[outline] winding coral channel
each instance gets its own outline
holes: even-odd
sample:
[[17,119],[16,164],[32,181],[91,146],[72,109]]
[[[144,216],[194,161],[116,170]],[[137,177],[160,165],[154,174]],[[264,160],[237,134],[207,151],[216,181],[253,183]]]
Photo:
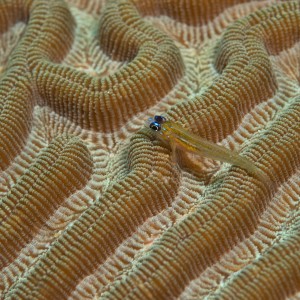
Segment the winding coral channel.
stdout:
[[[300,299],[300,233],[299,229],[300,169],[300,57],[300,1],[168,0],[67,0],[0,0],[0,270],[0,299]],[[170,145],[160,143],[144,122],[155,114],[161,114],[201,137],[238,152],[252,162],[264,176],[257,178],[239,167],[180,152],[176,163]]]

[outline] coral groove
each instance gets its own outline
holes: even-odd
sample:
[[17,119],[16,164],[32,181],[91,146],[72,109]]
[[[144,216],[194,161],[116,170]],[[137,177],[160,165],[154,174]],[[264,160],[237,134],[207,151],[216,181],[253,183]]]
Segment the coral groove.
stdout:
[[[31,82],[31,78],[26,60],[26,45],[30,39],[30,36],[26,35],[23,40],[11,54],[7,65],[2,71],[0,82],[0,139],[1,143],[0,154],[0,166],[1,170],[6,169],[17,154],[21,152],[29,133],[31,125],[32,105],[31,98],[33,98],[33,90]],[[10,1],[1,1],[0,6],[0,22],[1,32],[5,32],[13,22],[16,22],[26,18],[28,11],[20,9],[22,5],[19,0],[14,4]]]
[[32,165],[14,186],[8,195],[1,199],[0,206],[0,220],[1,224],[0,235],[0,263],[1,269],[6,266],[22,247],[30,241],[45,221],[61,203],[63,200],[85,185],[92,173],[92,161],[88,151],[84,144],[76,138],[57,137],[49,146],[38,158],[36,162]]
[[[275,6],[271,9],[263,10],[246,18],[236,22],[227,30],[220,42],[215,64],[216,69],[222,74],[210,89],[200,97],[196,97],[193,100],[174,107],[171,112],[171,117],[177,120],[182,119],[187,110],[191,112],[182,123],[188,123],[189,127],[197,127],[195,130],[202,136],[204,136],[215,141],[221,140],[237,128],[241,121],[243,116],[247,113],[256,105],[274,95],[277,86],[276,79],[273,73],[269,57],[269,53],[278,54],[286,44],[286,39],[280,39],[274,27],[283,27],[285,19],[290,19],[290,26],[285,29],[285,35],[290,37],[286,47],[288,47],[299,39],[299,13],[295,3],[286,3],[285,5]],[[217,128],[213,134],[211,128]],[[232,88],[239,85],[238,89]]]
[[[139,267],[122,282],[118,282],[105,298],[110,299],[142,298],[161,299],[172,298],[179,295],[185,284],[203,271],[217,260],[224,253],[254,232],[269,201],[269,197],[258,183],[243,183],[233,169],[233,174],[221,182],[220,187],[215,189],[212,193],[206,196],[208,204],[200,205],[195,212],[164,233],[158,243],[154,245],[151,254],[139,263]],[[268,146],[260,157],[266,161],[271,174],[278,174],[278,169],[286,169],[281,177],[272,178],[278,185],[294,173],[300,165],[300,157],[296,149],[300,148],[300,142],[297,138],[300,134],[300,130],[298,126],[300,119],[299,102],[295,101],[272,125],[261,140],[258,140],[254,147],[250,151],[259,153],[264,145]],[[273,152],[275,148],[281,150],[281,159],[276,159],[278,154]],[[284,158],[293,156],[294,160],[288,164]],[[275,279],[273,284],[277,285],[282,279],[279,275],[277,283]],[[162,286],[163,279],[168,282],[169,286]],[[151,286],[151,291],[147,290],[147,286]],[[264,286],[264,293],[267,293],[266,286]],[[137,274],[141,275],[137,282]],[[278,164],[272,165],[275,160]],[[274,286],[270,283],[270,289]],[[274,142],[275,137],[278,141]]]
[[[98,36],[100,44],[104,52],[117,59],[125,60],[128,64],[111,76],[101,78],[93,77],[71,68],[54,64],[53,60],[62,55],[59,51],[67,50],[71,42],[73,22],[70,13],[66,11],[58,12],[57,6],[61,5],[60,0],[57,5],[51,4],[51,6],[45,1],[44,7],[36,11],[36,15],[45,17],[43,23],[52,26],[53,18],[47,18],[46,12],[52,15],[58,27],[66,29],[58,38],[57,31],[48,29],[47,25],[39,33],[41,37],[37,36],[35,41],[29,48],[29,57],[30,67],[40,93],[45,101],[45,105],[49,106],[61,115],[65,116],[82,127],[98,131],[110,132],[119,128],[131,117],[149,107],[164,96],[173,88],[177,81],[183,74],[184,68],[180,54],[171,39],[143,22],[132,5],[124,1],[119,2],[113,1],[106,8],[100,20]],[[54,47],[49,47],[48,40],[53,41]]]
[[[298,299],[300,295],[300,151],[300,57],[300,1],[192,0],[90,0],[0,0],[0,288],[0,298],[5,300],[84,299]],[[211,141],[236,151],[254,163],[263,176],[256,178],[238,166],[213,161],[183,152],[171,153],[172,147],[157,140],[144,122],[155,114],[160,114]]]
[[[28,275],[26,280],[16,285],[12,291],[6,298],[17,298],[23,299],[27,298],[36,299],[52,297],[62,299],[67,298],[66,291],[71,290],[79,279],[93,271],[94,265],[104,262],[108,255],[114,252],[119,243],[132,234],[136,228],[148,218],[168,206],[176,191],[177,182],[172,175],[172,167],[159,157],[160,151],[153,151],[150,142],[146,142],[143,134],[134,139],[131,146],[132,155],[131,167],[125,180],[115,184],[99,199],[75,222],[73,226],[62,235]],[[151,159],[138,154],[154,152]],[[161,168],[161,175],[157,176],[151,169]],[[136,218],[129,220],[125,218],[127,214],[136,216]],[[137,186],[135,191],[130,190],[133,183]],[[168,182],[163,186],[162,177]],[[84,261],[83,265],[78,265],[78,261]],[[52,266],[49,270],[45,265]],[[86,246],[81,247],[82,243]]]

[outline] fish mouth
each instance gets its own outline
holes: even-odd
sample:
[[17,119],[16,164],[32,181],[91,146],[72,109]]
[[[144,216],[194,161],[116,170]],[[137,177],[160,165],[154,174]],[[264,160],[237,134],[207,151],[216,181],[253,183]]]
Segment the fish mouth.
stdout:
[[155,122],[154,118],[148,118],[145,123],[146,126],[149,127],[151,123]]

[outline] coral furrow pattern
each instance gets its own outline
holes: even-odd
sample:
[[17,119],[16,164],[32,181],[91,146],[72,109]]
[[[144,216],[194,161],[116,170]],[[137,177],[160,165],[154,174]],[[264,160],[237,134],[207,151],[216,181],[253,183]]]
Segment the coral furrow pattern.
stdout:
[[[122,282],[116,284],[115,290],[111,290],[106,298],[111,299],[130,299],[133,294],[135,298],[163,299],[177,297],[184,286],[184,281],[192,280],[194,276],[198,275],[219,258],[221,254],[227,251],[236,244],[253,233],[259,222],[260,217],[266,208],[269,201],[269,196],[259,183],[235,184],[241,180],[234,173],[222,182],[219,188],[215,189],[213,193],[207,195],[209,204],[200,205],[196,212],[191,214],[177,225],[168,230],[153,247],[153,251],[144,260],[139,263],[139,267]],[[256,142],[254,147],[247,151],[259,153],[262,144],[266,144],[270,141],[269,147],[265,150],[264,155],[260,154],[257,160],[262,159],[269,167],[271,177],[275,173],[277,168],[286,169],[282,177],[272,178],[273,182],[279,184],[292,175],[300,165],[300,156],[294,151],[300,147],[299,135],[300,137],[300,130],[298,126],[300,119],[300,103],[298,99],[275,120],[263,137]],[[167,282],[173,286],[171,290],[168,285],[163,289],[159,283],[169,275]],[[276,160],[274,149],[281,149],[282,159]],[[146,274],[150,268],[151,274],[140,278],[137,286],[136,282],[137,274]],[[289,157],[293,155],[293,162],[288,166],[284,157]],[[150,284],[151,290],[146,297],[144,292]],[[278,162],[279,166],[275,165],[271,166],[272,161]],[[157,259],[164,262],[156,266]],[[131,279],[136,284],[130,284]],[[184,279],[181,274],[186,274]],[[276,142],[272,142],[276,137]],[[274,282],[275,285],[280,283]]]
[[[2,71],[3,73],[0,79],[0,139],[1,143],[0,154],[0,169],[3,170],[7,168],[11,162],[21,151],[24,145],[30,131],[33,105],[32,106],[33,89],[30,75],[26,59],[26,49],[25,45],[29,38],[27,35],[18,46],[12,52],[5,67]],[[1,32],[5,32],[12,23],[26,19],[26,11],[22,9],[22,5],[16,1],[15,5],[9,1],[1,1],[0,6]]]
[[[296,233],[288,234],[286,238],[273,246],[264,253],[262,257],[258,259],[248,266],[233,280],[217,294],[209,297],[209,299],[246,299],[244,298],[253,299],[258,293],[264,299],[283,299],[293,295],[299,288],[300,274],[298,265],[293,262],[300,259],[299,238],[299,227]],[[237,297],[237,292],[242,286],[242,292]],[[288,258],[282,258],[283,254]],[[266,278],[270,279],[267,282]]]
[[[273,27],[282,25],[281,18],[291,20],[291,24],[286,30],[291,42],[295,43],[299,38],[299,7],[295,6],[295,3],[285,3],[278,7],[263,10],[256,14],[235,23],[228,29],[220,42],[219,48],[216,58],[215,66],[222,75],[219,77],[210,89],[200,97],[196,97],[191,101],[183,103],[172,108],[170,115],[175,120],[181,120],[182,124],[187,124],[202,136],[206,137],[215,141],[219,141],[235,130],[241,121],[242,117],[256,105],[274,95],[277,86],[276,79],[273,73],[269,57],[269,52],[277,53],[282,50],[283,45],[280,45],[280,39],[275,39]],[[184,118],[184,110],[193,111]],[[212,126],[216,129],[212,134]],[[232,86],[239,86],[236,89]],[[193,107],[191,110],[189,106]]]
[[92,161],[88,150],[78,138],[58,137],[47,148],[19,180],[5,197],[0,200],[0,221],[1,225],[0,234],[0,268],[4,268],[33,237],[47,219],[62,202],[73,193],[84,186],[90,178],[92,171]]
[[[65,66],[54,64],[70,46],[73,33],[73,21],[69,12],[60,12],[56,6],[61,6],[60,0],[55,4],[47,2],[35,13],[45,18],[44,26],[30,46],[28,56],[30,67],[40,93],[45,101],[45,105],[49,106],[58,113],[67,117],[81,127],[104,132],[111,132],[120,128],[130,117],[148,108],[168,93],[175,85],[184,72],[184,66],[179,52],[170,38],[144,23],[132,5],[124,1],[120,3],[114,1],[106,8],[100,21],[98,37],[102,50],[114,58],[124,60],[129,63],[111,76],[101,78],[93,77]],[[64,28],[64,32],[57,36],[57,30],[50,30],[52,23],[51,18],[47,18],[47,14],[52,14],[58,27]],[[49,47],[48,40],[53,41],[53,45]]]
[[[235,4],[236,1],[232,0],[216,0],[212,2],[207,1],[207,2],[198,3],[197,0],[172,1],[164,0],[153,0],[155,1],[147,0],[131,0],[144,15],[158,15],[162,14],[167,15],[176,20],[189,25],[202,25],[207,23],[212,20],[225,9]],[[240,3],[247,2],[247,0],[243,0],[238,2]],[[184,7],[184,10],[179,8]]]
[[[0,299],[14,300],[163,299],[299,299],[300,293],[300,71],[300,2],[273,0],[52,0],[0,0]],[[208,159],[184,146],[177,150],[171,134],[166,141],[159,140],[149,124],[153,115],[160,115],[211,142],[217,143],[248,160],[258,172],[249,173],[241,167]]]
[[[176,191],[177,181],[172,176],[172,165],[164,163],[160,157],[162,152],[157,149],[153,150],[150,142],[145,142],[145,136],[141,134],[132,141],[131,148],[133,160],[126,179],[115,184],[82,215],[53,245],[23,282],[15,286],[11,294],[6,297],[8,299],[17,297],[24,298],[39,299],[43,294],[43,297],[55,297],[61,299],[67,298],[66,290],[70,290],[82,276],[89,274],[97,264],[103,263],[108,256],[115,251],[120,242],[132,234],[137,227],[142,224],[145,220],[168,206]],[[147,153],[154,153],[150,159],[138,156],[138,152]],[[161,176],[150,170],[157,168],[161,168]],[[134,219],[126,220],[126,215],[137,215]],[[166,187],[162,184],[161,177],[165,176]],[[130,191],[130,187],[136,184],[136,191]],[[50,264],[51,268],[46,270],[43,264]],[[84,261],[84,265],[78,266],[77,261]],[[146,213],[138,215],[142,208]],[[79,247],[83,243],[85,247]],[[68,274],[67,278],[63,274]]]

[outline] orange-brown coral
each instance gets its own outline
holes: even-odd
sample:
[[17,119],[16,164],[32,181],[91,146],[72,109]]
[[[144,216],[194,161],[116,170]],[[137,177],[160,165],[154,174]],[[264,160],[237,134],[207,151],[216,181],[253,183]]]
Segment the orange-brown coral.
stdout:
[[[298,298],[300,294],[300,235],[299,226],[300,164],[300,119],[299,76],[300,1],[188,0],[181,1],[115,0],[52,0],[0,0],[1,37],[0,120],[0,163],[2,171],[0,181],[0,294],[3,299],[272,299]],[[254,177],[241,168],[182,154],[189,162],[185,167],[173,163],[169,148],[156,139],[143,123],[157,111],[206,139],[238,151],[254,163],[265,175],[266,181]]]

